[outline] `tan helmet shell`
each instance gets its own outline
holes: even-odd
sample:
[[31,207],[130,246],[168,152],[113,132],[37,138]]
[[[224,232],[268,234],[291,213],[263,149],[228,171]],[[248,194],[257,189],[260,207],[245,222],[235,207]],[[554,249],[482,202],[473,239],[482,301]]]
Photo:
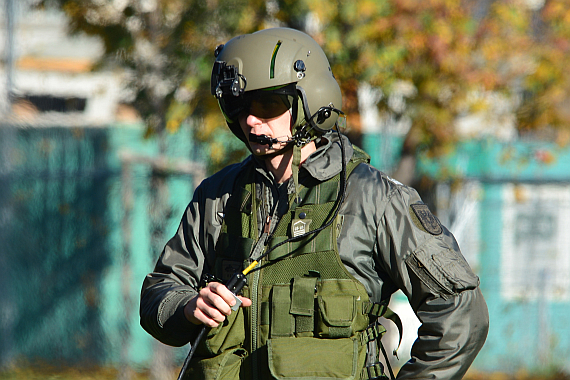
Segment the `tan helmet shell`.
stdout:
[[[271,28],[233,38],[217,51],[216,61],[223,61],[229,66],[234,66],[245,79],[242,83],[245,87],[245,92],[296,83],[303,105],[304,115],[313,115],[322,107],[333,107],[341,110],[342,98],[340,88],[332,73],[328,59],[319,45],[313,38],[306,34],[297,30],[288,28]],[[324,133],[333,128],[339,115],[333,111],[330,116],[319,123],[314,119],[318,133]],[[236,127],[229,126],[237,135]],[[217,83],[211,83],[213,90]],[[228,125],[236,122],[228,121]],[[297,120],[297,125],[302,120]]]

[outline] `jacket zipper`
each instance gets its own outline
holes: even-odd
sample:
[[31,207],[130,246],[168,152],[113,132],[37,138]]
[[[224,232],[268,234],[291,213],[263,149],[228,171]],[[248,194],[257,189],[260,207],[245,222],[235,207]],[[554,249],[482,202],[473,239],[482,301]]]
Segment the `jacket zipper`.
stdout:
[[[259,295],[259,286],[261,274],[259,270],[253,272],[251,284],[251,295],[252,304],[250,308],[250,332],[250,352],[252,355],[252,377],[254,380],[258,378],[258,359],[257,354],[254,353],[258,347],[258,313],[259,309],[258,305]],[[266,247],[266,241],[268,237],[268,232],[270,225],[271,219],[268,215],[260,238],[257,242],[252,253],[251,258],[255,260],[259,257]]]
[[252,378],[255,380],[259,378],[258,371],[258,357],[257,353],[253,354],[256,350],[258,346],[258,328],[257,324],[258,320],[258,292],[260,276],[260,271],[256,271],[253,273],[252,290],[252,298],[251,321],[251,343],[252,363]]
[[[251,321],[251,351],[252,353],[256,351],[258,347],[258,313],[259,309],[258,305],[259,295],[259,286],[261,275],[261,271],[256,271],[253,273],[252,286],[252,298]],[[267,244],[267,240],[271,230],[271,216],[267,215],[263,229],[263,232],[257,244],[261,243],[263,248],[266,248]],[[258,361],[258,355],[254,354],[252,357],[252,378],[255,380],[259,378]]]

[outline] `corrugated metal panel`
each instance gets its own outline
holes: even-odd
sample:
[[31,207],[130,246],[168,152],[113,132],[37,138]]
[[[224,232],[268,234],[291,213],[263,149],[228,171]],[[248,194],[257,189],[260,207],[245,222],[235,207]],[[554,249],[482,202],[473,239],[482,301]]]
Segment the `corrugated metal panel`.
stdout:
[[[164,222],[153,224],[148,212],[156,203],[152,185],[153,171],[149,163],[159,154],[158,141],[142,139],[142,128],[5,128],[0,128],[0,136],[3,161],[0,185],[0,210],[2,258],[0,305],[2,311],[0,327],[0,364],[6,364],[15,359],[42,360],[59,363],[142,363],[149,360],[154,342],[138,324],[138,297],[144,276],[151,270],[160,248],[175,230],[186,205],[190,199],[194,184],[190,175],[170,172],[165,181],[164,209],[159,211]],[[165,140],[166,152],[175,161],[188,161],[193,149],[188,128]],[[138,155],[126,165],[122,163],[120,153],[126,149]],[[132,208],[126,210],[125,196],[131,197]],[[125,238],[125,224],[130,232],[129,239]],[[161,242],[152,242],[153,233]]]

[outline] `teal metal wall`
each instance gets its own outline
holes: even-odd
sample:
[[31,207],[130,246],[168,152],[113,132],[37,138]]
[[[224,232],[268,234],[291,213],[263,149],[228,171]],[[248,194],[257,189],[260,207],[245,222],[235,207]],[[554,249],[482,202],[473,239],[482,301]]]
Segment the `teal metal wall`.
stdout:
[[[503,143],[492,140],[468,141],[460,144],[454,154],[436,159],[420,156],[418,170],[433,179],[440,180],[451,177],[478,181],[482,185],[479,203],[479,220],[472,221],[480,236],[478,264],[481,287],[488,304],[490,316],[490,329],[486,344],[474,363],[474,368],[485,371],[498,371],[514,373],[522,370],[535,373],[542,372],[563,371],[570,374],[570,325],[567,318],[570,313],[570,287],[567,283],[561,291],[563,295],[555,294],[546,289],[540,294],[533,296],[530,290],[540,287],[532,273],[537,271],[536,265],[548,264],[545,269],[548,273],[557,271],[556,266],[568,268],[568,249],[551,241],[548,249],[528,249],[525,244],[541,247],[537,242],[551,239],[553,235],[567,235],[568,226],[560,222],[570,216],[570,203],[558,198],[543,198],[540,202],[522,197],[509,205],[506,198],[511,190],[515,192],[524,188],[537,192],[554,189],[566,199],[570,196],[570,176],[570,148],[551,143],[532,141],[527,142]],[[529,260],[518,265],[518,278],[527,278],[528,295],[511,297],[506,294],[509,285],[505,278],[505,267],[511,266],[505,258],[508,248],[505,242],[505,234],[517,228],[517,221],[505,218],[508,212],[514,213],[518,218],[527,217],[529,223],[524,231],[528,236],[517,235],[515,243],[521,252],[516,252],[509,260]],[[550,231],[540,231],[540,214],[545,212],[554,215],[560,221],[549,226]],[[530,202],[535,202],[534,215],[515,210]],[[531,250],[531,257],[523,256],[522,250]],[[552,255],[558,255],[559,260],[555,261]],[[562,276],[570,278],[569,272]],[[526,194],[532,198],[537,194]]]
[[[107,364],[126,362],[137,365],[148,362],[152,349],[152,338],[141,329],[138,320],[138,297],[144,276],[151,270],[158,253],[152,246],[153,234],[157,234],[157,226],[150,225],[149,210],[152,205],[151,168],[146,164],[130,164],[125,175],[119,154],[126,149],[151,157],[158,155],[159,149],[156,139],[143,139],[141,126],[116,126],[109,128],[0,128],[1,154],[3,159],[0,186],[0,242],[1,246],[0,293],[0,364],[5,365],[21,360],[68,364],[78,363]],[[194,185],[189,175],[171,175],[166,178],[168,192],[166,219],[158,229],[167,231],[159,237],[161,246],[172,235],[191,196]],[[183,129],[176,134],[167,137],[165,143],[167,156],[187,160],[200,156],[193,146],[189,129]],[[129,215],[125,218],[125,177],[133,200]],[[124,237],[125,224],[130,232],[129,242]]]
[[[500,371],[515,373],[521,370],[532,372],[564,371],[570,373],[570,367],[567,359],[570,355],[570,328],[567,317],[570,312],[570,303],[568,299],[550,299],[551,294],[541,294],[537,297],[510,298],[505,296],[504,268],[505,264],[502,256],[504,252],[503,234],[508,225],[504,219],[506,208],[504,200],[504,183],[484,183],[483,188],[483,197],[480,204],[481,216],[479,225],[482,241],[479,261],[480,269],[481,287],[487,301],[490,315],[490,328],[487,341],[475,364],[477,368],[488,371]],[[531,267],[535,262],[527,262],[529,290],[541,285],[532,282],[537,278],[531,275],[536,269]],[[558,207],[560,212],[570,214],[570,207],[566,204],[559,204],[552,207]],[[548,256],[548,252],[537,250],[534,257]],[[568,226],[556,226],[565,230]],[[528,242],[532,243],[532,239],[524,239]],[[557,265],[550,260],[550,264]],[[565,188],[570,192],[570,187]]]

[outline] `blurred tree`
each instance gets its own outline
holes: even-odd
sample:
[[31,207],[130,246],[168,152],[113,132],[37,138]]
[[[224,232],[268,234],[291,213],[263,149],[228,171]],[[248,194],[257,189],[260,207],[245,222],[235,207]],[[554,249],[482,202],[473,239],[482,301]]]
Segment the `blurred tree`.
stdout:
[[57,5],[70,16],[70,31],[102,36],[106,47],[103,63],[128,68],[132,74],[130,85],[134,98],[133,103],[146,121],[149,135],[163,130],[174,131],[191,116],[197,140],[209,142],[212,170],[239,158],[243,150],[233,154],[222,146],[226,130],[215,101],[209,94],[209,80],[213,48],[233,36],[276,25],[289,26],[305,30],[321,43],[329,56],[335,74],[341,85],[350,125],[357,133],[361,130],[358,106],[358,87],[364,81],[382,90],[379,108],[396,116],[409,118],[412,126],[403,151],[413,155],[418,146],[436,155],[453,149],[457,137],[455,122],[461,116],[492,111],[499,95],[516,119],[516,126],[524,132],[554,130],[560,142],[569,140],[570,107],[567,103],[570,89],[568,66],[570,43],[570,4],[563,0],[482,0],[476,1],[432,0],[420,2],[409,0],[237,0],[232,2],[171,0],[120,1],[72,0],[40,0],[42,6]]
[[453,150],[458,137],[455,121],[462,116],[476,114],[488,115],[480,122],[494,123],[492,112],[506,112],[497,108],[499,99],[506,105],[508,114],[516,116],[512,126],[524,133],[532,132],[534,136],[554,136],[561,144],[570,141],[569,75],[568,70],[570,42],[570,3],[563,0],[516,0],[476,1],[432,0],[419,2],[411,0],[364,0],[354,1],[306,0],[305,6],[313,15],[317,27],[314,36],[324,47],[332,61],[333,71],[341,84],[346,102],[343,106],[349,114],[352,127],[359,129],[357,91],[358,83],[365,82],[381,89],[383,95],[378,105],[381,110],[411,120],[411,127],[404,145],[404,157],[416,155],[418,147],[436,155]]
[[192,116],[194,133],[198,141],[208,141],[212,168],[216,169],[239,157],[244,152],[225,152],[222,146],[224,139],[219,133],[226,134],[226,129],[217,128],[225,123],[215,100],[210,94],[209,84],[214,47],[236,35],[252,32],[264,26],[264,20],[269,19],[265,0],[237,0],[230,2],[215,0],[202,1],[194,0],[134,0],[112,1],[82,0],[38,0],[38,7],[56,7],[64,11],[69,18],[69,32],[99,36],[104,42],[105,52],[98,67],[126,69],[130,76],[126,84],[132,95],[132,103],[146,123],[148,136],[177,131],[181,124]]

